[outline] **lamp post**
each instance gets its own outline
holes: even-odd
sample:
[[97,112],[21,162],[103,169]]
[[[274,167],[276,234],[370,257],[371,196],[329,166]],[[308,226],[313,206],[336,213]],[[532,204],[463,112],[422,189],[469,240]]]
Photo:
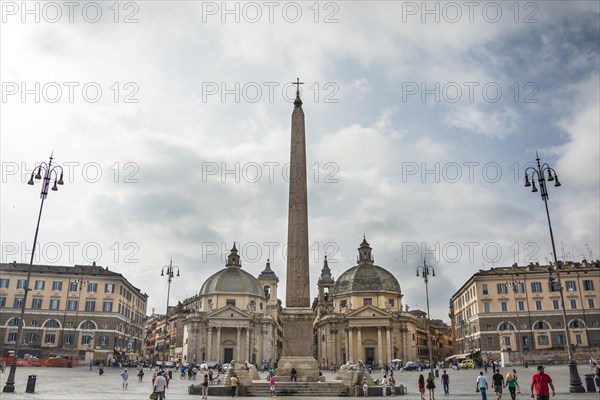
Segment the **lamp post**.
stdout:
[[[167,299],[165,319],[165,346],[167,346],[167,339],[166,334],[168,331],[169,320],[168,319],[169,300],[170,294],[170,288],[172,280],[175,276],[179,277],[180,275],[179,267],[172,264],[172,258],[169,265],[162,266],[161,276],[165,276],[165,271],[168,278],[168,286]],[[174,275],[174,270],[177,269],[177,275]],[[170,341],[168,344],[169,350],[170,355]]]
[[523,283],[514,279],[514,276],[511,276],[511,281],[506,283],[513,288],[513,295],[515,302],[516,317],[517,331],[517,345],[519,350],[521,365],[523,365],[524,361],[522,347],[519,312],[519,306],[516,297],[516,293],[523,293]]
[[429,364],[431,372],[433,373],[432,347],[430,327],[431,323],[430,318],[430,312],[428,290],[428,275],[435,276],[435,272],[433,266],[427,266],[424,258],[423,266],[417,266],[417,277],[420,276],[419,271],[420,270],[425,283],[426,291],[427,317],[427,335],[429,358]]
[[[30,289],[29,284],[39,230],[40,223],[44,202],[48,194],[51,180],[54,179],[53,185],[51,188],[52,191],[58,191],[57,185],[63,185],[63,170],[61,166],[52,164],[53,157],[51,153],[48,163],[42,162],[32,172],[30,180],[28,182],[29,185],[34,185],[34,178],[38,180],[42,179],[42,171],[44,172],[42,186],[40,196],[41,200],[33,244],[29,267],[28,267],[23,299],[21,306],[20,316],[15,347],[15,351],[8,378],[2,392],[15,392],[15,376],[17,365],[17,361],[23,329],[23,323],[28,293]],[[37,168],[37,174],[33,174]]]
[[[565,341],[567,349],[569,362],[568,363],[570,375],[570,383],[569,392],[575,392],[580,393],[585,391],[578,372],[576,363],[573,357],[572,352],[566,314],[563,289],[560,277],[560,267],[558,263],[554,239],[548,207],[548,199],[547,182],[554,182],[555,187],[561,186],[555,170],[546,163],[541,164],[540,159],[536,151],[536,156],[537,166],[529,167],[525,170],[525,187],[532,187],[532,192],[538,192],[535,182],[536,178],[540,187],[540,194],[544,203],[548,223],[554,261],[554,266],[549,268],[549,274],[556,273],[556,282],[558,286],[563,322],[565,333]],[[529,175],[532,177],[530,182]]]

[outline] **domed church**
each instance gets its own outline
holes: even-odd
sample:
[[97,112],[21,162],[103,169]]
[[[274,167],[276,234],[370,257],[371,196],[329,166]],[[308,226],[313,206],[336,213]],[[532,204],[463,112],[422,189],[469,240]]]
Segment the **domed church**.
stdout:
[[268,260],[265,268],[257,278],[242,269],[240,257],[235,242],[227,258],[226,266],[208,278],[202,285],[198,295],[183,304],[188,313],[187,317],[183,320],[183,351],[184,359],[190,362],[213,361],[227,363],[233,360],[240,362],[247,361],[258,364],[265,360],[273,364],[280,356],[280,318],[281,308],[277,298],[277,290],[279,279],[271,269]]
[[412,314],[403,311],[401,287],[395,276],[386,269],[374,264],[372,249],[364,237],[358,249],[357,265],[343,272],[337,280],[333,279],[326,258],[318,281],[318,297],[314,300],[316,345],[317,360],[322,368],[329,368],[334,364],[338,366],[349,361],[356,362],[360,360],[375,367],[379,367],[398,359],[406,361],[417,359],[417,320]]

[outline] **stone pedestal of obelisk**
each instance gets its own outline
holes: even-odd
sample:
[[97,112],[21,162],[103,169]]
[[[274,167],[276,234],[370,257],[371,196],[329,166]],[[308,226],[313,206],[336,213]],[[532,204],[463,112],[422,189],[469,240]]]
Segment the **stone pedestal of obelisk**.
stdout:
[[291,133],[288,225],[286,295],[286,307],[283,311],[282,319],[283,323],[283,354],[278,363],[277,375],[280,380],[288,380],[292,368],[296,368],[298,381],[305,381],[314,382],[319,380],[319,372],[318,365],[313,352],[313,327],[314,315],[310,303],[309,272],[308,214],[307,197],[305,127],[304,116],[298,88],[292,115]]

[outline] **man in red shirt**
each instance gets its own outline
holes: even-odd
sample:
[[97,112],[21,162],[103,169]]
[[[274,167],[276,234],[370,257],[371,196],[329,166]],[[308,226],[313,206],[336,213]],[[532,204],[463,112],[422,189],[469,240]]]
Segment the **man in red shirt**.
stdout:
[[555,390],[550,376],[544,373],[544,366],[538,366],[537,368],[538,372],[532,376],[532,381],[530,390],[532,399],[534,396],[534,389],[535,387],[536,399],[539,400],[549,400],[550,396],[549,391],[549,386],[552,390],[552,396],[555,397]]

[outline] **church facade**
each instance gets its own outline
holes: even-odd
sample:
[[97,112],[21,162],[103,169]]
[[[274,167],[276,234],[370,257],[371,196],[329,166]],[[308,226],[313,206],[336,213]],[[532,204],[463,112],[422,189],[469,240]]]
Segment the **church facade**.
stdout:
[[357,265],[345,271],[337,280],[333,279],[326,258],[318,282],[318,295],[313,304],[315,315],[314,327],[315,335],[315,355],[321,368],[330,368],[348,362],[361,362],[377,367],[399,360],[405,361],[418,359],[418,322],[414,314],[403,311],[401,287],[394,275],[382,267],[375,265],[370,244],[364,239],[358,250]]

